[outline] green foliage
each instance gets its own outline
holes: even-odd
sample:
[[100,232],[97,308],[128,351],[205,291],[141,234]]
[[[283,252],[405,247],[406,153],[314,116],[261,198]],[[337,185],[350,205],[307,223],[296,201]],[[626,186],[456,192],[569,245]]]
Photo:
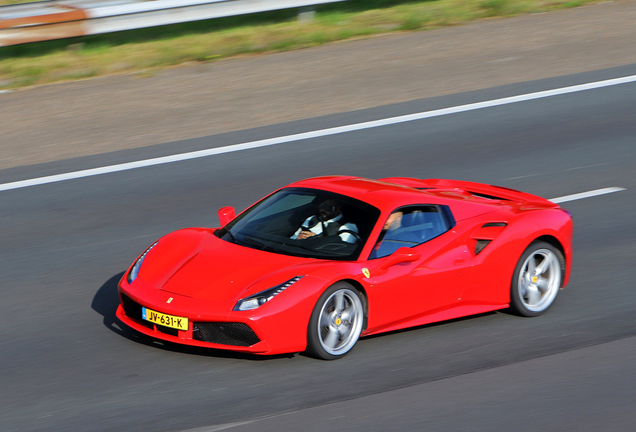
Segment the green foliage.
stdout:
[[99,71],[94,68],[90,68],[92,69],[87,69],[74,71],[64,74],[60,76],[61,80],[76,80],[90,78],[98,75]]
[[20,71],[23,76],[32,78],[34,77],[38,77],[46,72],[45,68],[41,67],[29,67],[25,68]]
[[391,8],[402,5],[410,5],[436,1],[442,1],[440,0],[348,0],[342,2],[322,5],[317,9],[320,11],[335,11],[351,13],[377,9],[384,9]]
[[[35,0],[0,0],[0,6],[5,5],[18,4],[32,2],[37,1]],[[42,1],[44,0],[39,0]]]
[[509,0],[482,0],[480,3],[480,7],[486,11],[486,16],[494,16],[498,15],[503,14],[508,5]]
[[415,18],[406,18],[408,19],[404,20],[398,28],[400,30],[417,30],[421,28],[423,24],[421,21]]
[[576,1],[571,1],[564,4],[562,5],[566,8],[572,8],[582,6],[586,2],[582,0],[574,0]]

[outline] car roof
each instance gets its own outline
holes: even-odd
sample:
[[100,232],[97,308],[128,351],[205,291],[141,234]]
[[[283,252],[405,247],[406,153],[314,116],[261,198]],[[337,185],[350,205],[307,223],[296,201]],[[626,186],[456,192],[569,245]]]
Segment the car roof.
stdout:
[[535,208],[549,208],[558,207],[556,204],[537,196],[502,187],[479,183],[453,180],[433,179],[420,179],[404,177],[383,178],[378,180],[349,176],[327,176],[308,179],[293,183],[288,187],[299,187],[326,190],[348,196],[370,204],[380,209],[384,212],[393,210],[402,206],[420,204],[449,205],[457,220],[501,209],[507,209],[512,210],[520,205],[531,206]]

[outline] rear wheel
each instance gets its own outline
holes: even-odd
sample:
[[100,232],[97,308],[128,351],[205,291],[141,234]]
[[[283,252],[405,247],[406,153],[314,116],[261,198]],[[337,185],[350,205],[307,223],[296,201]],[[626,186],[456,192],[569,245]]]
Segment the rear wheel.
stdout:
[[511,309],[518,314],[524,316],[538,316],[547,310],[555,300],[562,282],[562,271],[561,266],[562,254],[554,246],[542,241],[534,241],[523,253],[516,267],[511,284]]
[[364,319],[363,296],[357,289],[347,282],[338,282],[327,289],[321,296],[315,306],[309,322],[307,338],[307,351],[313,356],[321,359],[330,360],[340,358],[350,351],[356,343],[361,333]]

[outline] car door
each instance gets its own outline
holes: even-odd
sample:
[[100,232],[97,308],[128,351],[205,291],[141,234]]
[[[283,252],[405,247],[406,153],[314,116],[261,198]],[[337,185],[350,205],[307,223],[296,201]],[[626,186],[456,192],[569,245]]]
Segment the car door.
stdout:
[[453,228],[454,224],[449,207],[434,205],[420,205],[397,209],[391,214],[402,213],[396,227],[385,227],[367,263],[367,268],[371,285],[368,289],[369,307],[367,332],[371,333],[378,329],[391,330],[418,324],[417,320],[429,315],[440,313],[457,305],[471,268],[471,255],[465,241]]

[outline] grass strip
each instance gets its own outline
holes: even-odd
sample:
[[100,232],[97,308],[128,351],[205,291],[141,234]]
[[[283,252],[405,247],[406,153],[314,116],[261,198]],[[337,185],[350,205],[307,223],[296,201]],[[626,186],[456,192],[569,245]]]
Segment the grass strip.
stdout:
[[[19,4],[26,3],[30,3],[38,1],[38,0],[4,0],[0,0],[0,6],[6,5]],[[45,1],[43,0],[39,0],[40,1]]]
[[575,7],[598,0],[349,0],[345,2],[325,5],[316,8],[313,22],[299,22],[297,9],[209,20],[108,34],[4,47],[0,48],[0,90],[114,74],[135,73],[151,75],[164,68],[194,62],[211,62],[234,56],[299,49],[352,38],[367,37],[383,33],[427,30],[456,25],[487,18],[503,17]]

